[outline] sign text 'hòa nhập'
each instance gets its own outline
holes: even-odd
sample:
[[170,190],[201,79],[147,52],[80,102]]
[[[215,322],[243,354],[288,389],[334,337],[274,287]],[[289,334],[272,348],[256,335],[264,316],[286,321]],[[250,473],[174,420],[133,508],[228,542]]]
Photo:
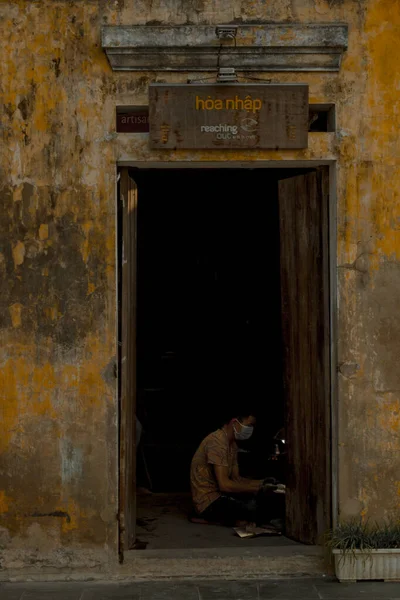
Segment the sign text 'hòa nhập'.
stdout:
[[195,100],[195,106],[196,110],[236,110],[234,111],[243,110],[255,113],[261,109],[262,105],[262,100],[258,98],[254,99],[249,95],[242,99],[237,95],[235,97],[222,99],[209,96],[205,98],[196,95]]
[[308,144],[308,86],[304,84],[292,84],[273,85],[269,84],[197,85],[176,85],[150,84],[149,92],[150,147],[154,148],[181,149],[263,148],[281,149],[286,148],[305,148]]

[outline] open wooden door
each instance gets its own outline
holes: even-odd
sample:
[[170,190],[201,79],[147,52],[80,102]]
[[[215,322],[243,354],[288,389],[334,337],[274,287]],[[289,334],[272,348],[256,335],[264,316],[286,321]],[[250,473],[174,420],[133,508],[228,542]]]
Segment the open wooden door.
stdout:
[[121,282],[120,288],[121,294],[121,317],[120,321],[121,333],[120,375],[121,379],[120,396],[120,437],[119,456],[120,464],[119,503],[119,543],[120,557],[123,557],[123,552],[134,546],[136,535],[136,426],[135,418],[136,410],[136,312],[137,228],[137,205],[138,197],[136,184],[129,174],[128,167],[121,170],[120,185],[120,202],[122,206],[122,233]]
[[287,477],[286,506],[286,530],[288,536],[300,542],[310,544],[321,543],[323,535],[330,526],[331,518],[330,353],[328,223],[328,174],[323,169],[279,181],[282,320],[283,339],[284,385],[286,408]]

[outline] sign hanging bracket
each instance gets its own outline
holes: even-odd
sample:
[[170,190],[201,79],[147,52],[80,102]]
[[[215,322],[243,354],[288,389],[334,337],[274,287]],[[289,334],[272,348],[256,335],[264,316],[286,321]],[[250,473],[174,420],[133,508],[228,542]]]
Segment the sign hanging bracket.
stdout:
[[218,69],[217,78],[217,82],[220,83],[235,83],[239,80],[238,79],[235,68],[229,68],[219,67]]
[[218,25],[216,28],[216,33],[217,37],[221,40],[235,40],[237,35],[238,27],[237,25]]

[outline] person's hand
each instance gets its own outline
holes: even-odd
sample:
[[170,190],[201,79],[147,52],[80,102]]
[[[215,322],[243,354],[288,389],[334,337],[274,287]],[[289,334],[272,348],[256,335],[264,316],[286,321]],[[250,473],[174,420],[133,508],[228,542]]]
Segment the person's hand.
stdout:
[[276,484],[268,483],[264,483],[264,481],[261,487],[260,486],[260,491],[263,492],[272,492],[278,489]]
[[278,482],[275,478],[271,477],[270,477],[263,479],[263,485],[269,484],[273,484],[274,485],[278,484]]

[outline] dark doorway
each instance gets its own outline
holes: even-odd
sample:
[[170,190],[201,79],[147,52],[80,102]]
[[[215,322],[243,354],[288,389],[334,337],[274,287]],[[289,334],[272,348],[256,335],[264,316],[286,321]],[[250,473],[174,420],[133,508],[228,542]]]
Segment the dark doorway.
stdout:
[[[313,170],[230,169],[138,169],[129,171],[137,196],[136,292],[137,296],[136,332],[136,414],[142,426],[137,468],[137,484],[152,489],[153,497],[175,494],[174,507],[178,496],[189,492],[189,470],[192,457],[202,439],[220,426],[237,404],[248,403],[259,418],[255,434],[239,456],[242,473],[256,478],[266,476],[273,465],[265,465],[276,449],[274,436],[285,424],[292,405],[300,403],[286,371],[296,366],[287,354],[288,344],[299,349],[302,343],[287,342],[314,325],[310,322],[304,330],[292,324],[289,332],[282,315],[285,305],[282,301],[282,235],[286,236],[286,258],[290,255],[291,277],[308,279],[307,263],[302,270],[297,260],[299,249],[291,238],[299,233],[292,222],[288,231],[282,224],[282,196],[287,190],[282,181],[317,173]],[[300,449],[291,457],[299,463],[306,459],[308,464],[297,464],[296,474],[316,469],[321,474],[313,451],[322,449],[328,434],[329,389],[322,396],[324,419],[323,438],[307,443],[305,436],[309,425],[304,421],[290,424],[297,431],[285,433]],[[316,223],[305,223],[311,233],[327,226],[318,212]],[[313,245],[305,242],[303,259],[312,263]],[[302,488],[302,494],[321,494],[310,477],[309,490]],[[303,419],[313,420],[313,400],[304,399],[310,409]],[[316,542],[316,528],[311,537],[297,536],[298,541]],[[317,368],[311,367],[309,380],[322,377]],[[325,330],[319,322],[315,345]],[[313,272],[314,278],[322,268],[322,256]],[[285,473],[294,482],[293,464]],[[298,206],[308,204],[306,196],[297,199]],[[325,297],[329,289],[315,295],[316,308],[321,294]],[[324,468],[329,468],[329,459],[324,455]],[[290,200],[286,197],[285,210],[290,210]],[[322,201],[318,192],[313,201]],[[326,322],[327,315],[321,313],[322,322]],[[319,240],[324,244],[327,232]],[[298,500],[292,494],[291,505]]]
[[154,489],[161,492],[188,491],[188,472],[192,456],[201,440],[210,432],[220,427],[222,421],[241,400],[250,404],[259,414],[258,442],[270,438],[283,424],[279,266],[279,220],[276,176],[268,172],[229,170],[168,170],[140,172],[134,174],[140,199],[138,215],[138,412],[146,431],[145,451]]

